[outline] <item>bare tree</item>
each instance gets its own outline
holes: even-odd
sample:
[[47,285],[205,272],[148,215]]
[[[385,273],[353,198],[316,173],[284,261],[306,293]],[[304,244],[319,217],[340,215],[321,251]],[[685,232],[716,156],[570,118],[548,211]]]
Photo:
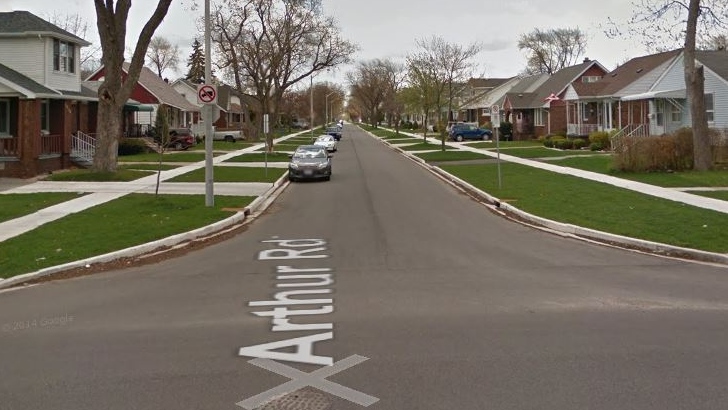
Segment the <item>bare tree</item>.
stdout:
[[359,62],[351,72],[347,73],[347,79],[349,83],[351,96],[365,112],[371,125],[376,128],[381,117],[382,111],[386,98],[390,94],[392,73],[395,68],[393,63],[389,60],[374,59],[372,60]]
[[536,74],[540,73],[553,74],[561,69],[575,64],[585,52],[587,42],[585,34],[577,28],[563,28],[546,30],[536,29],[529,33],[521,35],[518,42],[518,49],[527,51],[527,61],[526,74]]
[[[348,62],[356,47],[351,43],[343,39],[334,19],[321,14],[320,0],[247,0],[240,2],[227,2],[216,7],[213,14],[213,38],[218,54],[217,65],[227,70],[239,91],[251,90],[258,101],[263,113],[271,114],[271,118],[277,118],[278,106],[285,91],[293,85],[317,73]],[[272,136],[269,136],[268,147],[272,150]],[[261,115],[257,127],[261,129]]]
[[728,35],[724,34],[718,34],[720,35],[711,36],[704,44],[703,48],[707,50],[724,51],[728,50]]
[[[474,71],[475,65],[472,60],[479,54],[482,48],[481,44],[476,43],[466,46],[448,43],[442,37],[435,36],[425,39],[420,39],[416,41],[419,51],[414,55],[413,60],[421,64],[427,72],[426,78],[433,83],[434,88],[435,104],[439,114],[443,111],[443,96],[447,104],[447,121],[452,120],[453,102],[466,81]],[[438,127],[441,137],[442,149],[444,152],[446,135],[444,126],[441,122]]]
[[[85,78],[99,67],[101,58],[101,48],[99,44],[94,32],[89,32],[89,23],[79,14],[62,14],[55,11],[53,14],[46,16],[46,20],[68,32],[92,43],[92,46],[80,48],[80,57],[81,77]],[[89,38],[90,35],[94,35],[94,38]]]
[[166,39],[160,36],[156,36],[151,39],[149,47],[146,53],[147,63],[148,67],[155,70],[160,78],[163,78],[163,72],[168,69],[176,70],[179,62],[179,49],[178,45],[173,45]]
[[115,5],[113,0],[94,0],[97,18],[97,24],[102,50],[102,62],[105,69],[105,78],[98,91],[99,101],[97,133],[97,147],[95,153],[93,167],[95,171],[115,172],[117,166],[118,144],[121,133],[123,108],[137,83],[144,61],[144,56],[153,35],[167,13],[172,0],[159,0],[153,14],[145,24],[139,36],[126,76],[122,76],[122,64],[124,60],[126,29],[127,20],[131,6],[131,0],[117,0]]
[[684,77],[686,86],[687,100],[690,108],[693,137],[693,153],[694,169],[702,171],[712,168],[711,146],[704,99],[704,67],[696,64],[696,44],[710,38],[717,29],[726,29],[728,22],[728,4],[723,0],[643,0],[638,4],[634,4],[635,12],[625,27],[609,19],[609,25],[605,32],[609,37],[628,36],[640,38],[645,46],[654,50],[663,50],[678,47],[681,43],[683,47]]
[[[428,53],[421,51],[411,54],[407,58],[407,72],[408,84],[412,91],[408,93],[409,97],[409,102],[419,108],[424,115],[424,141],[427,142],[427,132],[431,114],[435,109],[436,113],[442,112],[442,101],[445,85],[445,80],[438,71],[435,62]],[[439,116],[436,115],[435,122],[439,124]]]

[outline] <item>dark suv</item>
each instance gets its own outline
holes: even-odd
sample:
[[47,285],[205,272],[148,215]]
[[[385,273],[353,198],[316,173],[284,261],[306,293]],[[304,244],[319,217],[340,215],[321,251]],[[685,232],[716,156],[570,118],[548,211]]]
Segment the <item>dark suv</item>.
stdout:
[[456,141],[462,141],[466,139],[471,139],[484,140],[488,139],[492,137],[492,132],[489,130],[480,128],[474,124],[462,123],[457,123],[451,125],[449,132],[450,138]]

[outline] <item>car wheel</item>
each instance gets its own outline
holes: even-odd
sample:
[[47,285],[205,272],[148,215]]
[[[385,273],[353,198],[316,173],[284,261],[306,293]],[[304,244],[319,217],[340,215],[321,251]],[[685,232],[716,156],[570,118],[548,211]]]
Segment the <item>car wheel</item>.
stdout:
[[327,176],[323,179],[326,181],[330,181],[331,177],[332,176]]
[[463,136],[461,135],[457,135],[455,139],[457,140],[455,141],[462,142],[463,140]]
[[235,142],[234,137],[230,135],[226,135],[224,139],[226,140],[224,141],[231,143]]
[[182,150],[183,146],[181,142],[177,142],[174,144],[174,148],[178,150]]
[[487,140],[487,134],[483,134],[482,139],[483,141]]

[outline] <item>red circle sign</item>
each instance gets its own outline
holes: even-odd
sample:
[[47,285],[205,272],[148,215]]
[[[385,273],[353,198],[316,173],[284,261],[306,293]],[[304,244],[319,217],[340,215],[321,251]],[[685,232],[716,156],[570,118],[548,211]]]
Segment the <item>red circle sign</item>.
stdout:
[[202,102],[209,103],[215,100],[216,96],[216,92],[215,88],[209,85],[205,85],[200,88],[200,89],[198,93],[198,97]]

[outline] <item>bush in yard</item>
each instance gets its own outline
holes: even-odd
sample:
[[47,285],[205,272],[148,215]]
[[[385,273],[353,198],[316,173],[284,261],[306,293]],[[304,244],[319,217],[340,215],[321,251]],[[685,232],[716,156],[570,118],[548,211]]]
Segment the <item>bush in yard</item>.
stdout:
[[672,134],[668,135],[644,137],[625,137],[614,157],[614,168],[623,171],[638,172],[682,171],[692,169],[693,163],[693,156],[692,131],[688,128],[683,128]]
[[603,146],[599,143],[595,142],[591,142],[593,143],[590,143],[589,148],[592,151],[601,151],[603,150]]
[[414,121],[412,124],[412,129],[415,130],[419,129],[419,125],[418,125],[417,121]]
[[562,150],[569,150],[574,148],[574,142],[573,140],[559,137],[554,139],[554,147]]
[[500,125],[499,130],[500,134],[498,134],[502,137],[507,137],[512,135],[512,129],[513,131],[512,123],[508,122],[501,122]]
[[611,149],[611,136],[609,132],[603,131],[595,131],[590,133],[588,138],[590,143],[594,143],[599,144],[602,148],[607,150]]
[[134,155],[143,153],[147,152],[147,147],[144,142],[140,139],[130,138],[124,138],[119,142],[118,149],[118,156]]
[[588,144],[586,140],[582,138],[577,138],[573,140],[573,149],[575,149],[579,150],[587,146],[587,144]]

